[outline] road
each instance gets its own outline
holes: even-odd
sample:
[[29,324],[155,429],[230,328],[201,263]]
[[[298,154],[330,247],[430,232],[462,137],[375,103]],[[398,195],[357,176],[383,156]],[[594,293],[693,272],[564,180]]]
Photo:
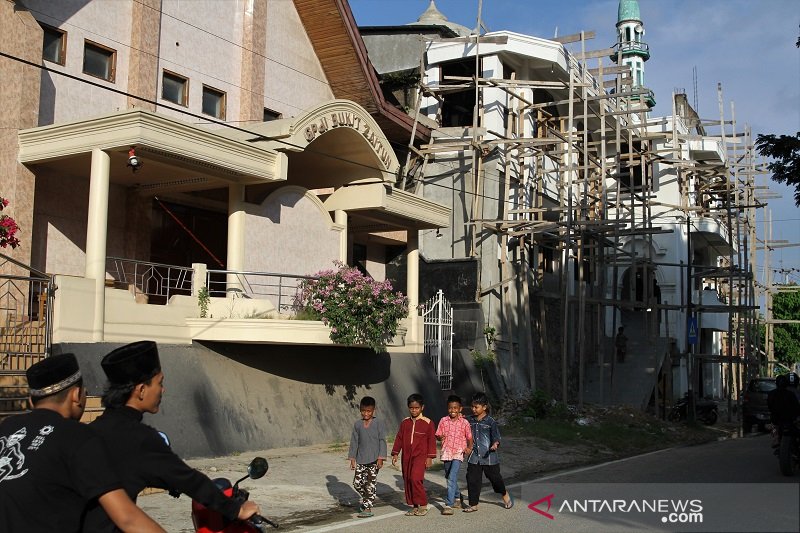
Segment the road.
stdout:
[[[554,531],[800,531],[800,475],[789,479],[780,475],[776,458],[771,453],[769,435],[756,435],[697,446],[672,449],[546,476],[529,482],[511,485],[511,492],[518,502],[512,510],[502,509],[499,496],[485,492],[478,512],[470,514],[457,512],[454,516],[442,516],[438,499],[426,517],[404,517],[404,509],[381,507],[375,517],[368,519],[353,519],[320,527],[298,528],[306,532],[349,531],[361,533],[409,530],[436,533],[475,531],[487,532]],[[535,511],[527,506],[537,501]]]

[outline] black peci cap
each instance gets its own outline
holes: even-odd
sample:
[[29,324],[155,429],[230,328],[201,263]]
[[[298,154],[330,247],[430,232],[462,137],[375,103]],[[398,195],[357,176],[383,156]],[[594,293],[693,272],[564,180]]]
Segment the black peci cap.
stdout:
[[142,383],[156,375],[161,369],[157,346],[154,341],[140,341],[123,346],[112,351],[102,359],[101,365],[110,383],[116,385],[126,385]]
[[26,372],[30,396],[39,398],[55,394],[72,386],[80,380],[82,376],[75,354],[66,353],[46,358],[28,368]]

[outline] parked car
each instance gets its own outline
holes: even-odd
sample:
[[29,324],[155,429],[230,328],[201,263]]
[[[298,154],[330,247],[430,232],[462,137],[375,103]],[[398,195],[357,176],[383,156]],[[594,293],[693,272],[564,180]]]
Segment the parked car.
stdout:
[[749,433],[752,429],[753,424],[757,424],[760,432],[766,431],[766,424],[770,419],[770,415],[767,403],[767,397],[768,393],[776,388],[775,378],[760,377],[750,380],[743,395],[742,402],[742,420],[744,433]]

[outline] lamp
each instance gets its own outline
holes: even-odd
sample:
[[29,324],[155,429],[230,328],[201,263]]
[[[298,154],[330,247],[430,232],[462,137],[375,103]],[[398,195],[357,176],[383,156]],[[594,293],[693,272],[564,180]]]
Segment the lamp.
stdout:
[[441,233],[439,228],[437,228],[435,236],[436,239],[441,239],[443,237]]
[[128,153],[128,159],[127,166],[131,168],[134,173],[142,166],[142,162],[135,153],[135,147],[131,147]]

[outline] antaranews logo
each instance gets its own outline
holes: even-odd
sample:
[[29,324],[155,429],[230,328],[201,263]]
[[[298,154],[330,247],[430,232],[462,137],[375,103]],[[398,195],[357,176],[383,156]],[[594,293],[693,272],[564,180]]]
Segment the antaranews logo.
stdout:
[[[643,514],[652,513],[661,515],[660,519],[662,523],[678,524],[695,523],[703,523],[703,507],[701,499],[571,499],[566,499],[558,506],[557,513],[562,514],[600,514],[633,513]],[[553,506],[554,492],[528,505],[529,509],[551,520],[555,518],[549,511]],[[546,509],[541,509],[546,505]]]
[[[549,519],[554,520],[554,516],[548,512],[550,510],[554,496],[554,494],[551,494],[528,505],[528,508],[535,512],[540,514],[545,517]],[[546,512],[540,509],[537,507],[545,502],[547,503],[547,507]]]

